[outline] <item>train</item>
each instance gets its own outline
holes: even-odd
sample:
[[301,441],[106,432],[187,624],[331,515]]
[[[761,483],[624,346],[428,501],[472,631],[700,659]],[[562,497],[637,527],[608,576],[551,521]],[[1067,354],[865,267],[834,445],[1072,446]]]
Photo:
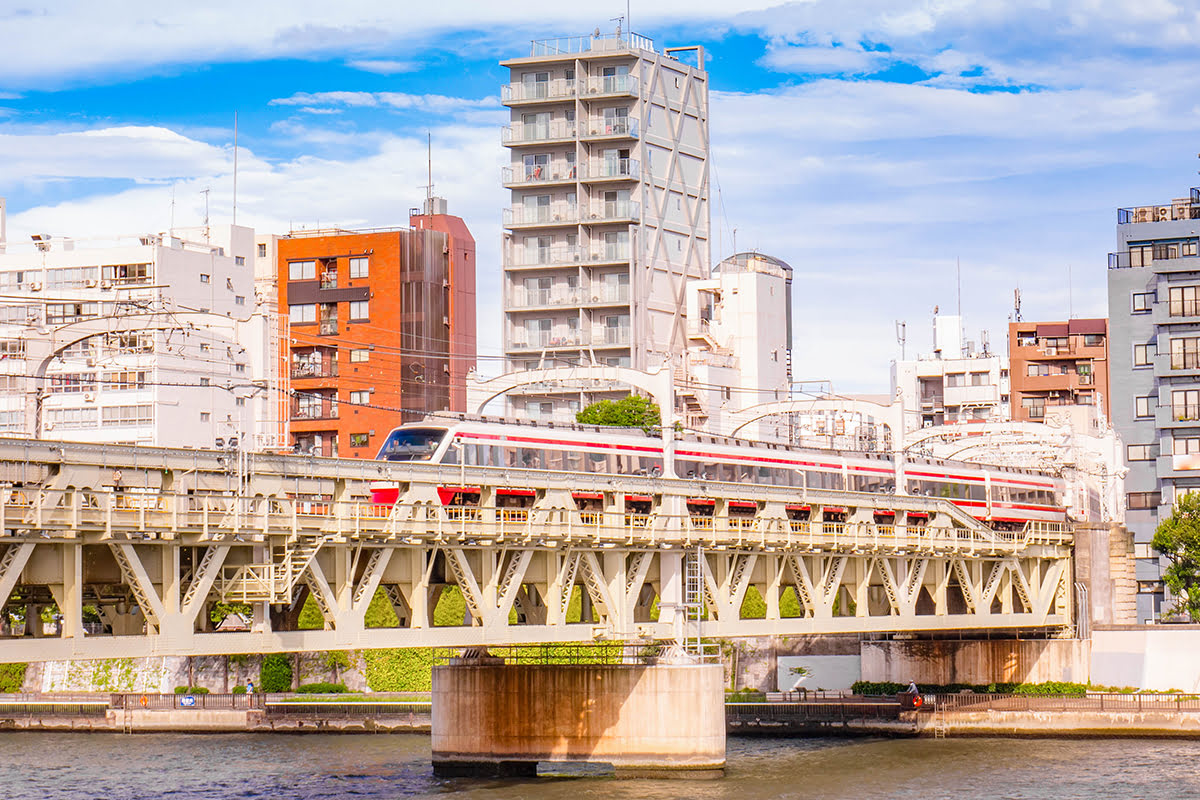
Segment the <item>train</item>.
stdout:
[[[1069,515],[1068,489],[1061,477],[1038,471],[935,459],[905,458],[898,463],[888,454],[852,453],[686,432],[671,441],[675,478],[776,486],[945,498],[996,530],[1017,530],[1030,521],[1065,523]],[[664,442],[658,435],[638,429],[572,424],[548,424],[483,418],[433,416],[422,422],[403,424],[390,431],[378,451],[377,460],[423,462],[440,464],[654,477],[665,475]],[[392,493],[384,491],[377,500],[385,502]]]

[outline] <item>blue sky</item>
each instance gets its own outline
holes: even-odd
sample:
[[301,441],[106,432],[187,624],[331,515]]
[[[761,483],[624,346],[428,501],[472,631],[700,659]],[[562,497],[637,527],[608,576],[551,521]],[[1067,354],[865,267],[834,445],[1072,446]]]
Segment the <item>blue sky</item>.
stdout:
[[[633,27],[662,45],[703,44],[710,57],[714,254],[753,247],[784,259],[795,267],[796,379],[830,379],[838,391],[885,391],[894,344],[893,320],[908,321],[909,352],[928,350],[931,308],[955,308],[955,259],[962,261],[964,322],[969,339],[985,328],[1001,350],[1014,287],[1021,286],[1026,319],[1105,314],[1105,254],[1114,247],[1115,208],[1183,196],[1195,184],[1200,148],[1200,12],[1193,0],[823,0],[789,3],[667,0],[632,6]],[[0,195],[8,198],[10,240],[36,232],[81,236],[165,229],[174,192],[176,225],[199,224],[209,186],[214,221],[228,220],[231,209],[232,114],[239,113],[239,222],[273,233],[314,225],[373,226],[403,224],[423,193],[425,131],[433,133],[436,189],[466,219],[478,241],[482,353],[495,355],[499,326],[500,167],[507,161],[498,130],[508,116],[497,100],[506,74],[497,61],[526,53],[529,39],[609,29],[626,4],[572,5],[536,0],[516,5],[447,1],[424,8],[368,2],[70,2],[11,0],[0,9],[0,39],[8,48],[0,73]]]

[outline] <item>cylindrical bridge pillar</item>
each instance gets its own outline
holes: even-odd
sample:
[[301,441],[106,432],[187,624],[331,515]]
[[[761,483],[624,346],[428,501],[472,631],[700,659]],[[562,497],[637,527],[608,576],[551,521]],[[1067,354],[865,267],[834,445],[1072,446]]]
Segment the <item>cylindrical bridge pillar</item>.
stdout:
[[440,775],[534,775],[538,762],[610,763],[621,773],[666,777],[721,777],[725,763],[725,722],[722,671],[720,664],[654,665],[549,665],[503,664],[500,659],[489,658],[433,667],[432,754],[434,773]]

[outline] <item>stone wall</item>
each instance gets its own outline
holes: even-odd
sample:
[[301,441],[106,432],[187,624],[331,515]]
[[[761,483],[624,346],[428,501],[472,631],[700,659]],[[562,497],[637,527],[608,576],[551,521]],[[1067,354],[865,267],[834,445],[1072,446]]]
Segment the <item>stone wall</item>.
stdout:
[[1123,526],[1116,524],[1078,524],[1075,529],[1075,580],[1084,584],[1088,590],[1091,626],[1136,624],[1136,609],[1137,587],[1132,533]]
[[1089,641],[1073,639],[1051,639],[1047,640],[986,640],[980,641],[916,640],[866,641],[861,643],[863,680],[875,682],[890,681],[900,683],[949,684],[1032,683],[1055,681],[1087,683],[1089,679]]

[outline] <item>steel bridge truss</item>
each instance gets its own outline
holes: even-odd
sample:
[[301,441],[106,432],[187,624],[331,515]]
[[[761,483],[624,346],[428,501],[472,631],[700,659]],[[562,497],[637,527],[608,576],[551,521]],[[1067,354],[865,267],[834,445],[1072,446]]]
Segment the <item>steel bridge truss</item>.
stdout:
[[[226,456],[215,452],[0,440],[0,595],[5,604],[0,661],[417,646],[471,646],[542,642],[684,638],[997,628],[1061,629],[1070,625],[1071,533],[1053,525],[1030,526],[1022,532],[994,532],[944,500],[653,478],[319,459],[303,456],[251,455],[249,478],[239,481]],[[244,603],[252,609],[250,631],[214,631],[210,616],[215,603]],[[435,625],[434,609],[450,586],[461,591],[466,611],[460,625]],[[62,616],[56,634],[10,625],[14,611],[33,619],[52,602]],[[366,628],[366,609],[380,592],[395,610],[398,627]],[[323,616],[324,630],[297,630],[300,609],[310,596]],[[697,632],[685,629],[690,576],[703,607]],[[763,615],[743,619],[751,586],[763,600]],[[397,491],[396,503],[376,504],[370,492],[383,485]],[[881,507],[915,524],[890,524]],[[102,620],[84,625],[85,605]]]

